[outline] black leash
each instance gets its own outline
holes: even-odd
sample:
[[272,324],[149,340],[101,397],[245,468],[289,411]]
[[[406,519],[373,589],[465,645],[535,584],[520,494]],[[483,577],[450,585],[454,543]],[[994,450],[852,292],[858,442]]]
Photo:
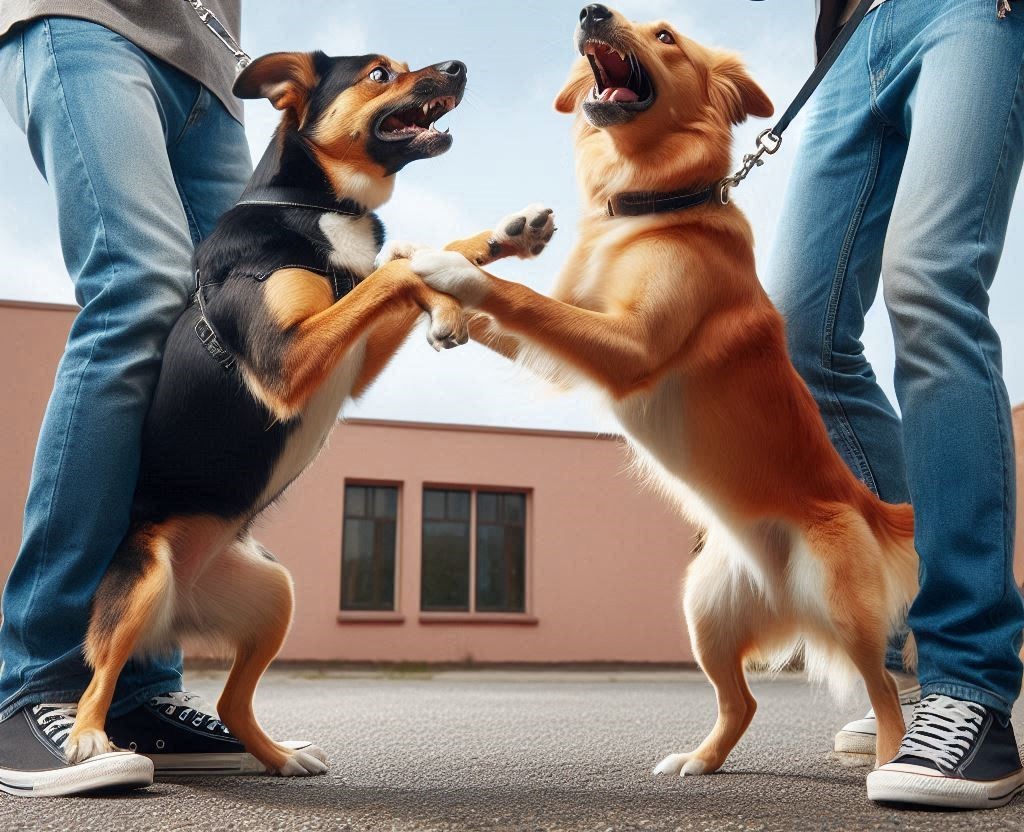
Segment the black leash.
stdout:
[[716,199],[723,205],[730,203],[730,192],[744,181],[753,169],[764,164],[764,155],[774,155],[781,147],[783,134],[825,78],[849,43],[861,23],[876,0],[861,0],[855,11],[787,109],[773,127],[765,130],[756,138],[757,151],[744,156],[742,168],[732,175],[705,188],[695,191],[655,192],[632,192],[617,195],[608,200],[607,216],[638,216],[676,211],[708,203]]

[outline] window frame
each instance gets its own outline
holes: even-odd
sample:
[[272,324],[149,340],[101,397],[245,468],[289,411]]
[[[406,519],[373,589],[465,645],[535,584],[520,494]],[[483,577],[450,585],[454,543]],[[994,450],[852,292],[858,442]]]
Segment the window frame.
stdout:
[[[401,608],[401,585],[403,574],[402,557],[403,535],[404,483],[399,481],[364,478],[346,478],[343,482],[341,520],[342,524],[339,554],[338,621],[391,621],[400,622],[404,620]],[[345,541],[345,527],[347,518],[347,491],[349,487],[380,488],[392,488],[396,489],[395,530],[394,575],[391,609],[378,610],[364,609],[347,609],[342,606],[342,598],[345,575],[344,553]]]
[[[421,502],[425,500],[425,493],[430,490],[470,492],[469,541],[469,598],[468,611],[435,611],[422,609],[423,552],[424,544],[422,531],[426,518],[420,515],[420,607],[418,611],[420,623],[498,623],[535,624],[539,621],[533,613],[532,566],[534,547],[533,524],[533,489],[529,487],[478,485],[430,482],[424,482],[422,486]],[[476,602],[478,513],[477,495],[481,492],[485,493],[522,495],[524,499],[523,610],[518,612],[478,611]]]

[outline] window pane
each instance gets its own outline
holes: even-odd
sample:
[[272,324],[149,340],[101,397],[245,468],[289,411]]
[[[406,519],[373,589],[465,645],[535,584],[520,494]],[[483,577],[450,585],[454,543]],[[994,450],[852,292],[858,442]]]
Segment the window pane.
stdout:
[[346,486],[345,505],[345,516],[356,517],[366,516],[366,488],[361,486],[354,486],[350,485]]
[[424,489],[423,514],[426,519],[445,519],[445,502],[446,492],[441,490],[429,489]]
[[480,492],[477,498],[477,517],[478,523],[492,523],[498,521],[498,495],[493,493]]
[[470,492],[466,491],[448,491],[448,511],[447,518],[455,520],[469,520],[470,514]]
[[379,487],[373,489],[374,501],[374,506],[373,513],[376,518],[395,518],[397,514],[397,488],[391,487]]
[[502,496],[503,506],[503,521],[508,524],[513,525],[523,525],[525,520],[525,495],[519,494],[507,494]]
[[[389,611],[394,610],[396,546],[397,487],[384,487],[347,486],[346,491],[346,516],[343,533],[341,610],[376,610]],[[373,520],[371,509],[382,505],[390,510],[390,516]]]
[[[476,610],[483,612],[525,612],[525,494],[493,494],[479,493],[478,498],[478,519],[476,537]],[[492,499],[496,516],[494,523],[483,519],[491,512],[487,505]]]
[[437,521],[424,519],[423,527],[421,609],[425,611],[467,611],[469,607],[469,558],[470,542],[468,522]]

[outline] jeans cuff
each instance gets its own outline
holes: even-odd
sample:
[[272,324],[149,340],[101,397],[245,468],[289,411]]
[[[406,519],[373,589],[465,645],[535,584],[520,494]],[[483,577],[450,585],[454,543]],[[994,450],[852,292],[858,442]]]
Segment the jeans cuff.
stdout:
[[[9,700],[0,713],[0,722],[24,708],[44,703],[77,703],[84,692],[84,687],[75,689],[30,690]],[[121,716],[156,695],[170,691],[181,689],[183,682],[180,674],[174,674],[166,677],[143,688],[138,689],[125,696],[115,699],[109,710],[109,716]]]
[[961,700],[973,702],[994,710],[1004,717],[1010,717],[1012,709],[1012,703],[995,694],[983,689],[949,680],[937,680],[935,681],[922,682],[922,698],[935,694],[940,694]]

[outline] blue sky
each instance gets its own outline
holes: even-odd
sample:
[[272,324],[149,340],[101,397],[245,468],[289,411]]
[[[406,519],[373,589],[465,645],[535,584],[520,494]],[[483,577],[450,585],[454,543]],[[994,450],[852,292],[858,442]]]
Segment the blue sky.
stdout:
[[[454,57],[469,65],[469,86],[464,104],[446,119],[456,139],[447,156],[413,164],[400,174],[394,199],[380,211],[392,238],[439,244],[492,226],[497,219],[530,202],[543,201],[555,209],[560,230],[548,251],[537,261],[499,264],[495,272],[548,292],[570,248],[578,215],[569,120],[550,107],[573,59],[572,35],[582,0],[521,0],[514,4],[443,0],[427,3],[393,0],[359,3],[342,0],[309,0],[301,4],[244,0],[243,45],[253,55],[284,49],[322,49],[331,54],[382,52],[417,67]],[[588,395],[559,396],[474,344],[437,356],[418,332],[364,400],[346,408],[347,416],[589,430],[609,426]],[[813,0],[620,0],[617,8],[636,20],[664,18],[695,39],[739,51],[779,109],[786,105],[812,68]],[[74,300],[58,247],[52,198],[32,162],[21,134],[0,112],[0,158],[5,161],[0,196],[0,298],[70,302]],[[1020,204],[1011,219],[1006,256],[992,295],[993,315],[1004,341],[1007,382],[1014,402],[1024,400],[1024,297],[1024,208]],[[802,124],[796,121],[782,150],[735,195],[754,225],[761,264],[770,249],[785,182]],[[893,357],[888,322],[880,301],[870,315],[865,340],[867,353],[891,397]],[[265,102],[247,103],[247,131],[254,158],[263,153],[277,113]],[[767,124],[753,121],[737,130],[737,158]]]

